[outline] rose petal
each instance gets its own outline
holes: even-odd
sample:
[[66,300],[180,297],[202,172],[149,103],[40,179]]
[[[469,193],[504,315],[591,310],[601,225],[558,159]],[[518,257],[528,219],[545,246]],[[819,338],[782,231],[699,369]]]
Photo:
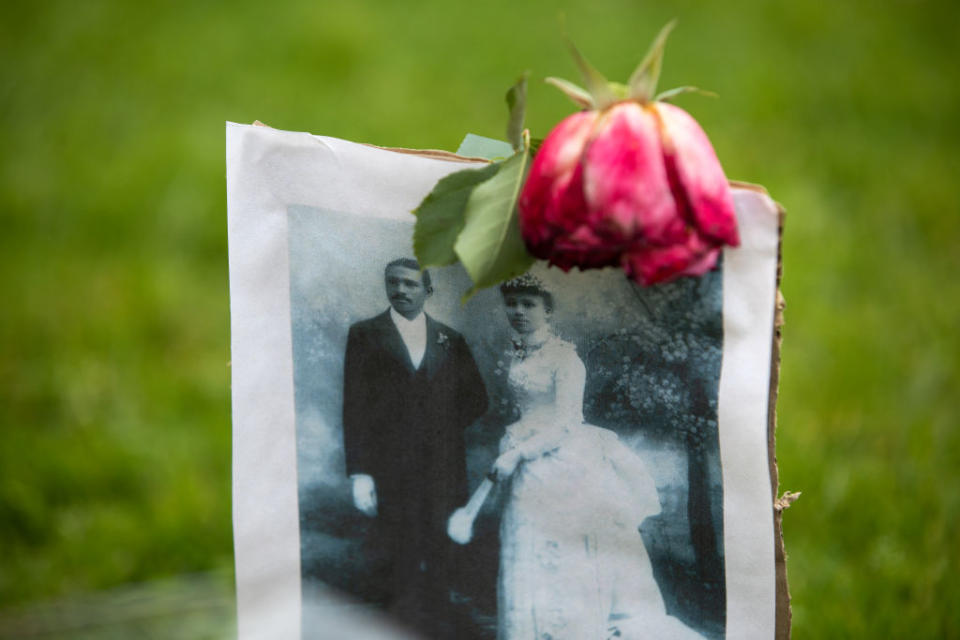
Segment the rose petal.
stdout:
[[639,244],[623,255],[622,265],[628,276],[645,285],[667,282],[683,276],[699,276],[713,268],[720,253],[720,245],[706,241],[694,232],[690,232],[686,242],[669,246],[659,246],[647,244]]
[[556,233],[575,228],[587,214],[582,192],[582,169],[578,164],[597,113],[593,111],[575,113],[561,121],[550,133],[542,143],[534,159],[518,201],[518,208],[521,231],[532,252],[540,257],[545,245],[551,244]]
[[686,217],[697,227],[701,234],[714,241],[734,246],[739,246],[739,238],[732,195],[728,181],[712,146],[699,124],[687,113],[678,107],[665,103],[653,103],[663,126],[663,145],[667,166],[673,182],[674,191]]
[[612,247],[604,239],[599,236],[587,225],[582,225],[572,233],[556,239],[550,259],[551,263],[556,265],[567,271],[573,266],[577,266],[582,270],[616,265],[620,263],[622,250],[618,247]]
[[663,244],[682,239],[682,224],[680,229],[672,223],[678,216],[663,160],[658,123],[654,115],[635,102],[622,102],[605,112],[586,150],[584,174],[584,192],[591,212],[590,219],[598,231],[607,234],[613,242],[631,242],[641,236],[651,243]]

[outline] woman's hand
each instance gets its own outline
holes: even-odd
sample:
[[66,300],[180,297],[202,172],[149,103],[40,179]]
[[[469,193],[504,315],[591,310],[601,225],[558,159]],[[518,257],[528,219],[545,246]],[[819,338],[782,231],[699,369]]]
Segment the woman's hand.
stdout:
[[512,474],[523,458],[521,454],[515,447],[506,451],[497,458],[494,463],[492,469],[493,474],[498,481],[507,478]]

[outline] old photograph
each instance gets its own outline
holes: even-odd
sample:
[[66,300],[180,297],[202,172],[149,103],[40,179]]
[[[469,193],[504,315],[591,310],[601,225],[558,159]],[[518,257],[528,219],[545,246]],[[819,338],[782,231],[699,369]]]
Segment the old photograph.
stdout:
[[[313,586],[331,587],[348,596],[352,607],[381,612],[415,634],[428,638],[725,638],[724,486],[718,432],[718,391],[723,351],[723,264],[705,276],[642,289],[614,271],[564,272],[537,263],[528,273],[462,301],[471,281],[460,266],[422,269],[412,256],[412,222],[292,205],[287,209],[290,321],[294,387],[301,574],[305,599]],[[315,621],[303,615],[302,637],[313,637]]]

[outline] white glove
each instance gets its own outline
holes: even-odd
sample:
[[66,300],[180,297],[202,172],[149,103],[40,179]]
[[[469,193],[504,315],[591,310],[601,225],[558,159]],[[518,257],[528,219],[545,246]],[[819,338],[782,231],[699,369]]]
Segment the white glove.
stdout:
[[459,508],[449,517],[447,531],[450,538],[459,544],[464,545],[471,541],[473,533],[473,525],[474,517],[464,508]]
[[365,474],[356,474],[351,476],[352,482],[352,489],[353,499],[355,507],[366,515],[372,517],[377,515],[377,497],[374,479],[370,476]]

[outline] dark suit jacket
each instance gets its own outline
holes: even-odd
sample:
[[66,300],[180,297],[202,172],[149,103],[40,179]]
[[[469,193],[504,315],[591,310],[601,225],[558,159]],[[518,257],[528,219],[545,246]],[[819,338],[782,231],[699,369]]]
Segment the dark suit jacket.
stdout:
[[357,323],[350,327],[345,356],[343,430],[347,474],[366,473],[375,479],[378,501],[378,524],[398,553],[411,554],[413,548],[429,547],[445,536],[446,519],[467,497],[464,429],[484,413],[487,406],[486,390],[468,345],[459,333],[427,316],[426,350],[419,369],[414,369],[401,337],[389,315],[389,310],[377,316]]

